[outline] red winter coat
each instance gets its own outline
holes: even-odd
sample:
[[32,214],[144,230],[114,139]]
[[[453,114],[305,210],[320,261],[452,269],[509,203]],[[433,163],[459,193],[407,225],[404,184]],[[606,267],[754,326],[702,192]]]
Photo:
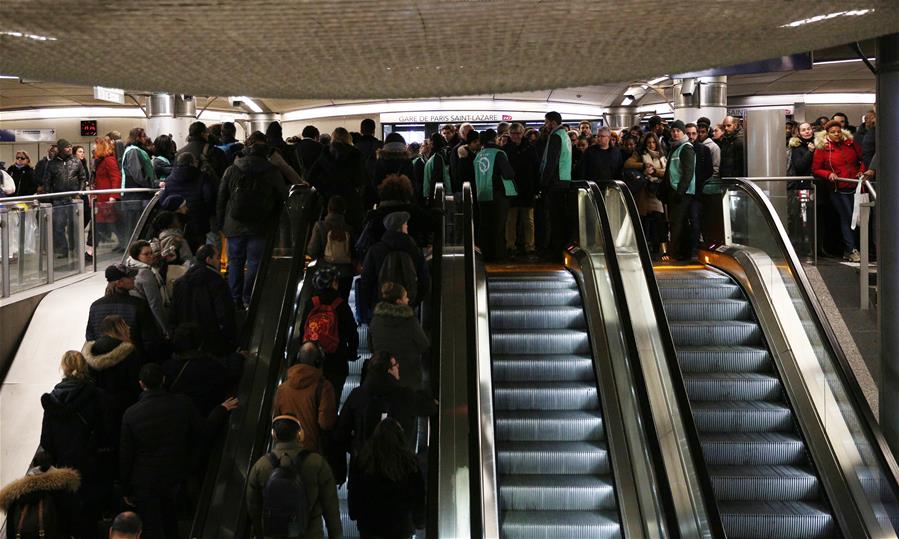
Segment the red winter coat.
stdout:
[[[813,157],[812,172],[818,178],[826,180],[831,173],[836,173],[839,178],[857,178],[864,170],[861,147],[853,141],[847,132],[843,130],[843,139],[837,143],[832,143],[826,137],[822,138],[816,136],[816,150]],[[838,190],[855,190],[857,184],[848,182],[837,182],[836,186]]]
[[[118,163],[114,155],[104,157],[96,166],[95,179],[95,189],[99,190],[120,188],[122,184],[121,179],[121,171],[118,166]],[[101,194],[96,196],[95,203],[97,207],[97,223],[111,223],[116,221],[116,217],[115,204],[110,204],[109,200],[114,197],[118,199],[122,198],[116,193],[111,194]]]

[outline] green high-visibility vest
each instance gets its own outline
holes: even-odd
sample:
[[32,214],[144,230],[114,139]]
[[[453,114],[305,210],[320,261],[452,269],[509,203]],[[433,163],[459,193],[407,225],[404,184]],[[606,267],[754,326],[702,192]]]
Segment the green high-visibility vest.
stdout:
[[[561,143],[561,149],[559,159],[559,181],[571,181],[572,165],[572,146],[571,141],[563,127],[559,127],[549,136],[559,136]],[[549,145],[549,141],[547,141],[541,163],[541,176],[546,166]]]
[[[681,177],[681,153],[684,147],[690,144],[687,140],[672,151],[667,167],[669,175],[669,181],[672,188],[677,191],[680,182],[684,180]],[[693,176],[687,180],[690,182],[686,194],[695,195],[695,186],[696,182],[695,169],[695,163],[696,157],[694,152],[693,159]]]
[[[425,164],[424,170],[423,187],[423,197],[430,198],[433,194],[433,190],[436,186],[431,186],[431,179],[435,158],[439,156],[436,151]],[[444,184],[444,191],[448,193],[453,193],[450,176],[449,165],[441,154],[440,158],[443,163],[442,180]]]
[[[493,179],[496,156],[501,153],[505,156],[505,152],[499,148],[488,147],[480,150],[474,161],[474,169],[477,192],[477,200],[480,202],[489,202],[493,200]],[[502,178],[504,189],[506,196],[516,196],[517,194],[513,180],[505,178]]]

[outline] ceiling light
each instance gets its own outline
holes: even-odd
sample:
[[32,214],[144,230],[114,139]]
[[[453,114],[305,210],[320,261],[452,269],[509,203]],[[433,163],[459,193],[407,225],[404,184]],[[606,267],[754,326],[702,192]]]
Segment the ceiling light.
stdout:
[[780,28],[794,28],[809,24],[823,21],[843,16],[862,16],[874,12],[874,9],[858,9],[860,10],[839,11],[823,15],[819,15],[804,19],[797,20],[780,26]]
[[[855,58],[853,59],[835,60],[819,61],[815,61],[812,65],[827,65],[839,64],[859,62],[863,60],[860,58]],[[872,64],[877,59],[873,57],[868,59]]]
[[634,97],[627,95],[624,99],[621,104],[621,106],[627,106],[631,105],[634,101]]
[[12,37],[21,38],[26,38],[38,41],[57,41],[57,38],[53,37],[26,33],[14,31],[0,31],[0,35],[4,35]]
[[10,75],[4,75],[0,74],[0,79],[12,79],[17,80],[21,77]]
[[49,107],[47,108],[0,111],[0,121],[26,120],[71,118],[147,118],[139,107]]
[[651,86],[659,83],[669,78],[665,75],[653,79],[648,81],[647,84]]
[[251,98],[246,96],[230,96],[228,100],[232,103],[242,103],[248,107],[252,112],[257,113],[261,113],[265,111]]

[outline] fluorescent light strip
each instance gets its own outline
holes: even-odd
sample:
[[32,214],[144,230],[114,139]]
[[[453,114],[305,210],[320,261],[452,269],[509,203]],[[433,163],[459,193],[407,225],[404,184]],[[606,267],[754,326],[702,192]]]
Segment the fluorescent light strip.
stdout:
[[648,81],[647,84],[651,86],[659,83],[669,78],[667,74],[662,76],[658,77]]
[[673,109],[671,107],[668,103],[655,103],[657,104],[652,104],[641,106],[636,109],[637,113],[654,113],[660,115],[665,114],[669,114],[673,113]]
[[27,109],[22,110],[0,111],[0,121],[30,120],[37,119],[78,118],[112,118],[116,117],[129,118],[146,118],[141,108],[133,107],[51,107],[49,108]]
[[634,98],[630,96],[626,96],[623,101],[622,100],[621,106],[627,106],[631,105],[634,101]]
[[230,103],[240,102],[244,103],[252,112],[257,113],[261,113],[265,111],[251,98],[247,96],[230,96],[229,99]]
[[236,120],[248,120],[250,117],[248,113],[239,112],[221,111],[205,110],[198,116],[197,120],[205,120],[225,122],[230,121],[232,122]]
[[727,105],[731,107],[790,107],[796,104],[873,104],[876,100],[876,94],[872,93],[821,93],[817,94],[790,94],[751,96],[741,98],[733,98],[732,102]]
[[6,79],[19,80],[20,78],[21,77],[10,75],[4,75],[0,74],[0,79]]
[[[863,60],[860,58],[856,58],[854,59],[835,60],[823,61],[817,61],[813,62],[813,65],[830,65],[850,63],[860,62]],[[874,63],[876,60],[876,56],[871,58],[867,58],[870,62]]]
[[872,13],[876,10],[874,9],[861,9],[855,10],[834,12],[823,15],[819,15],[809,18],[794,21],[780,26],[780,28],[794,28],[831,19],[842,16],[860,16]]
[[476,99],[472,100],[457,99],[440,100],[394,101],[388,101],[316,107],[282,113],[282,121],[295,121],[344,116],[371,115],[385,113],[469,110],[478,111],[542,112],[557,111],[562,114],[584,117],[599,117],[609,109],[605,107],[559,102]]

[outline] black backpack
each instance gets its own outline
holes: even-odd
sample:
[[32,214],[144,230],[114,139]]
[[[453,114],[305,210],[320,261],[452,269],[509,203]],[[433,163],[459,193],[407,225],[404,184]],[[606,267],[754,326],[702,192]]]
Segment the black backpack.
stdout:
[[417,299],[418,281],[416,267],[412,258],[408,252],[401,250],[396,250],[388,253],[381,265],[379,270],[378,285],[379,290],[384,283],[389,282],[400,284],[406,289],[409,299],[409,304],[415,304]]
[[9,512],[7,525],[13,521],[17,527],[15,537],[23,539],[61,537],[62,533],[58,524],[59,518],[55,504],[52,496],[44,496],[34,503],[17,505]]
[[230,214],[233,219],[242,222],[258,222],[263,220],[269,215],[271,198],[270,187],[264,179],[260,180],[256,174],[249,174],[235,165],[231,165],[236,173],[232,180],[230,204]]
[[311,505],[300,475],[300,470],[309,452],[303,449],[289,466],[282,466],[278,457],[273,452],[269,452],[267,456],[273,468],[263,490],[263,503],[262,524],[264,535],[268,537],[300,537],[305,534],[309,520]]

